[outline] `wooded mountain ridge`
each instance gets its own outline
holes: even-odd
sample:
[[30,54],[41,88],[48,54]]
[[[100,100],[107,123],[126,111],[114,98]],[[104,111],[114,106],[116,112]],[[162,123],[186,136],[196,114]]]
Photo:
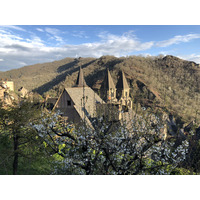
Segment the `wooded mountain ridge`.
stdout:
[[200,66],[194,62],[184,60],[174,56],[168,55],[169,56],[145,57],[139,56],[119,57],[119,58],[112,56],[103,56],[99,58],[67,58],[52,62],[32,65],[4,72],[0,72],[0,78],[5,79],[5,78],[14,80],[15,90],[16,91],[22,86],[29,90],[35,91],[42,95],[50,94],[53,97],[58,96],[64,87],[69,87],[73,86],[77,77],[80,65],[84,72],[86,83],[97,92],[103,80],[105,73],[105,69],[109,67],[114,83],[116,84],[119,70],[123,70],[131,89],[131,96],[134,100],[135,103],[148,106],[154,102],[158,105],[166,106],[171,112],[175,113],[185,121],[190,121],[194,119],[199,119],[198,113],[200,94]]

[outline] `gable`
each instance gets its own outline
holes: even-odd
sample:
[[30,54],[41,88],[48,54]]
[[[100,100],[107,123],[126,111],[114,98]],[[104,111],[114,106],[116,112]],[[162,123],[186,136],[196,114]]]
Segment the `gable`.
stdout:
[[62,93],[58,99],[54,107],[57,108],[63,108],[70,107],[75,105],[72,99],[66,90],[64,89]]
[[105,103],[90,87],[86,87],[82,88],[75,87],[73,88],[65,88],[65,89],[74,103],[76,108],[76,111],[77,109],[79,113],[83,112],[84,106],[85,103],[85,113],[87,116],[88,117],[92,117],[96,115],[96,105],[99,104]]

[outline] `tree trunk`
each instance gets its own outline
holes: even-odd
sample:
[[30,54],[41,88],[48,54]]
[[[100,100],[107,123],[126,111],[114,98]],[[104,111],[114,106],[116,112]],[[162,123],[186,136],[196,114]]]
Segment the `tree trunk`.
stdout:
[[16,134],[14,134],[14,139],[13,137],[14,141],[14,153],[13,168],[13,175],[17,175],[18,165],[18,156],[19,156],[18,152],[19,140],[19,136]]

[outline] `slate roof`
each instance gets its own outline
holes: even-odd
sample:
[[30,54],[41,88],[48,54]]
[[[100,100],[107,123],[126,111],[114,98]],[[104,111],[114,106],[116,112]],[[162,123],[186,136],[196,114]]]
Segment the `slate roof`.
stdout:
[[96,111],[96,104],[101,103],[106,103],[89,87],[75,87],[71,88],[65,88],[66,91],[69,95],[73,102],[74,102],[75,106],[74,106],[80,115],[83,120],[84,114],[83,110],[84,104],[84,98],[85,100],[85,112],[87,117],[92,117],[95,115]]
[[[87,86],[88,87],[79,87],[65,88],[64,91],[66,91],[70,97],[74,105],[73,105],[76,111],[82,120],[84,120],[84,118],[86,122],[93,130],[94,128],[90,119],[96,116],[96,105],[99,104],[105,103],[91,88]],[[55,104],[53,109],[56,108],[57,105],[61,97],[62,93]],[[85,110],[84,107],[84,98],[85,100]]]
[[117,83],[116,88],[121,89],[129,89],[129,87],[125,76],[123,71],[121,71],[120,74],[120,76]]

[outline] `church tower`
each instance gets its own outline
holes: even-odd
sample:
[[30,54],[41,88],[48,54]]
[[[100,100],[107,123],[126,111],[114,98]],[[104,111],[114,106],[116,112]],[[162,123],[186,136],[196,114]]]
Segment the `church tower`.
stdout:
[[117,90],[117,98],[119,102],[122,106],[127,106],[128,108],[132,108],[132,101],[130,97],[130,89],[127,82],[126,78],[123,71],[122,70],[119,74],[119,78],[116,86]]
[[75,86],[76,87],[87,87],[87,85],[85,81],[82,68],[80,66],[79,72]]
[[104,100],[109,103],[114,102],[116,102],[117,101],[116,96],[116,88],[114,84],[113,80],[108,69],[107,69],[105,77],[100,89],[101,91],[102,96],[103,100]]

